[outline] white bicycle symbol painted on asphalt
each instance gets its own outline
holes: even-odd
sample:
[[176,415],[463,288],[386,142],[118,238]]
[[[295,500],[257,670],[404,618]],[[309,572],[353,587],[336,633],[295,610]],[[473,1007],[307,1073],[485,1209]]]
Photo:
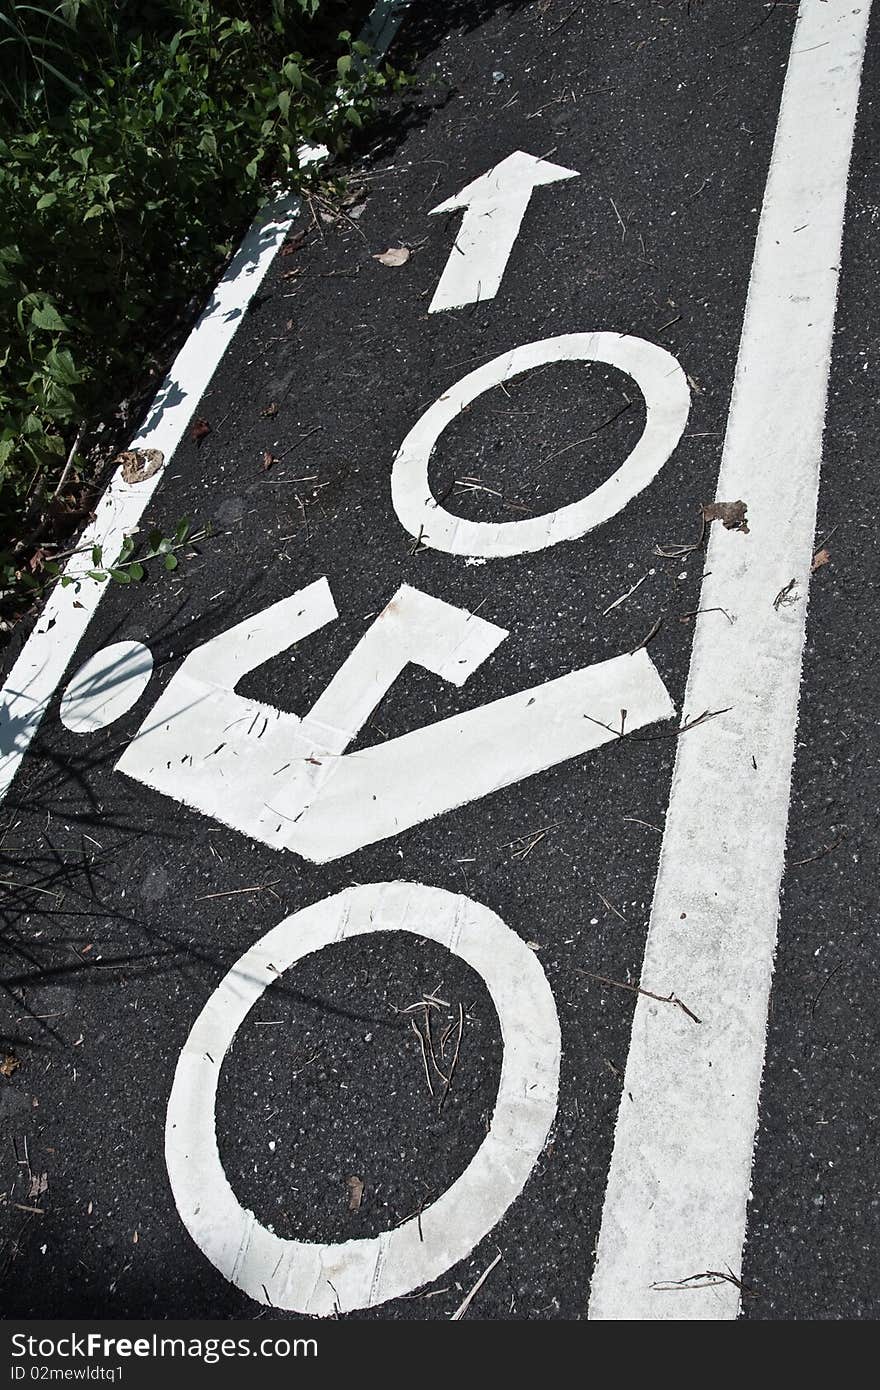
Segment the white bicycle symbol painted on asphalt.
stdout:
[[[437,888],[396,882],[358,886],[298,911],[275,927],[236,962],[199,1014],[179,1059],[167,1112],[166,1162],[176,1204],[190,1235],[222,1274],[257,1302],[302,1313],[325,1315],[376,1305],[427,1284],[470,1253],[520,1194],[546,1142],[556,1113],[560,1054],[559,1021],[550,986],[532,950],[487,907]],[[126,775],[271,847],[321,863],[338,858],[613,740],[624,716],[630,729],[675,716],[674,705],[645,649],[602,662],[422,728],[352,756],[345,751],[407,663],[415,662],[460,687],[509,634],[496,625],[409,586],[401,586],[304,718],[237,694],[236,685],[250,672],[337,617],[330,587],[322,578],[201,645],[186,657],[116,765]],[[323,1244],[280,1239],[237,1200],[219,1160],[214,1111],[221,1064],[240,1026],[265,989],[305,956],[342,940],[379,931],[409,932],[441,943],[481,974],[498,1013],[504,1049],[498,1094],[488,1135],[460,1177],[422,1216],[372,1239]],[[445,393],[421,418],[397,452],[391,491],[398,518],[419,543],[458,555],[489,559],[526,553],[581,537],[615,515],[652,480],[677,445],[687,420],[690,397],[685,373],[668,351],[639,339],[611,333],[582,333],[526,344],[477,369]],[[463,408],[491,387],[547,362],[602,361],[630,374],[644,396],[647,420],[641,437],[619,468],[588,496],[543,517],[503,523],[468,522],[445,511],[429,493],[428,460],[440,433]],[[74,732],[91,733],[132,707],[149,681],[153,659],[140,643],[121,643],[94,656],[68,684],[60,718]]]

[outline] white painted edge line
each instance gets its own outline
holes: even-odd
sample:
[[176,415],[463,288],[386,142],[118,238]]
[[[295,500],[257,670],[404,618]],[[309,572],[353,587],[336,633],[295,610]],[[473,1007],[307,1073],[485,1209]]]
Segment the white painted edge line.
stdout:
[[[731,1320],[739,1314],[740,1290],[729,1280],[694,1278],[708,1271],[741,1271],[783,866],[809,581],[848,173],[870,4],[845,0],[802,0],[793,39],[758,234],[717,493],[718,499],[748,502],[749,535],[712,528],[700,608],[725,608],[735,622],[705,617],[696,628],[684,716],[733,707],[679,743],[642,974],[642,986],[659,994],[673,991],[702,1021],[698,1026],[679,1009],[638,997],[591,1291],[589,1318],[628,1320]],[[773,602],[794,577],[790,603]],[[670,1287],[680,1279],[695,1283],[685,1290]]]
[[[298,198],[289,192],[261,209],[156,394],[145,421],[131,443],[132,448],[161,450],[165,466],[150,478],[135,484],[125,483],[120,469],[115,473],[96,508],[96,517],[79,539],[80,552],[72,557],[63,573],[82,582],[65,586],[58,582],[0,690],[0,805],[6,796],[54,694],[107,589],[107,583],[84,578],[91,566],[90,549],[100,546],[108,564],[116,559],[126,534],[134,530],[154,494],[217,367],[289,231],[300,207]],[[411,0],[380,0],[367,20],[364,35],[380,56],[394,37]],[[298,154],[303,164],[326,156],[326,149],[305,147]]]
[[369,45],[378,57],[386,53],[410,7],[414,0],[378,0],[366,20],[359,36],[360,41]]
[[[559,1021],[552,991],[535,954],[492,910],[464,896],[418,883],[392,882],[355,886],[292,914],[250,947],[223,979],[196,1019],[178,1060],[166,1117],[165,1157],[173,1195],[182,1220],[194,1241],[222,1275],[260,1304],[324,1317],[374,1306],[428,1284],[465,1257],[491,1231],[523,1189],[544,1146],[556,1114],[561,1047]],[[465,961],[485,981],[498,1017],[504,1047],[496,1105],[487,1135],[461,1175],[426,1210],[378,1236],[327,1244],[280,1238],[239,1202],[223,1169],[217,1142],[215,1108],[223,1061],[242,1023],[263,992],[301,959],[325,947],[366,933],[407,932],[437,942]]]

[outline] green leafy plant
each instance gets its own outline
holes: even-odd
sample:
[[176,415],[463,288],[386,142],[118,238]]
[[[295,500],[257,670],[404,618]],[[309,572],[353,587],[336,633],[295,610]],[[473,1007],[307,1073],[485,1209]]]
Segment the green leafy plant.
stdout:
[[372,69],[365,51],[338,22],[354,8],[337,0],[146,0],[64,0],[50,9],[0,0],[0,567],[6,609],[43,582],[28,565],[35,543],[65,538],[87,508],[88,489],[102,460],[96,426],[110,420],[118,403],[159,376],[186,305],[202,299],[273,180],[293,187],[302,176],[296,150],[308,140],[341,152],[375,109],[379,95],[400,80],[390,69]]
[[[92,568],[85,572],[85,577],[98,582],[109,580],[124,585],[143,580],[146,574],[146,567],[151,560],[160,559],[165,572],[177,570],[179,562],[177,553],[187,545],[207,535],[208,531],[200,532],[197,537],[190,535],[190,519],[182,518],[171,537],[164,535],[161,530],[150,531],[145,550],[140,556],[136,556],[137,542],[134,536],[126,536],[116,559],[111,564],[105,561],[103,546],[92,545],[90,556]],[[60,578],[61,585],[65,587],[80,583],[83,577],[63,573],[59,562],[47,558],[43,563],[43,569],[51,578]]]

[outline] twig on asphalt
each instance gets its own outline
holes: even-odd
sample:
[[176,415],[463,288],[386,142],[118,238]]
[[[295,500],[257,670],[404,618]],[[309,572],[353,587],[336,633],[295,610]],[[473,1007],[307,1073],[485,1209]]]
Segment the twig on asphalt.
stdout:
[[837,837],[834,841],[805,858],[798,861],[794,861],[790,866],[791,868],[803,866],[825,856],[836,848],[847,838],[848,830],[844,829]]
[[696,541],[692,543],[671,543],[665,546],[655,544],[653,553],[663,558],[681,558],[686,555],[699,550],[705,540],[708,524],[705,516],[703,513],[700,532]]
[[625,240],[627,229],[618,209],[614,199],[610,197],[609,200],[614,211],[617,220],[622,230],[622,241]]
[[458,1062],[463,1032],[464,1016],[463,1006],[459,1001],[459,1026],[448,1076],[445,1086],[440,1098],[438,1108],[438,1114],[442,1111],[443,1105],[449,1092]]
[[281,882],[280,878],[269,883],[241,888],[234,890],[227,890],[200,896],[192,901],[198,902],[232,896],[247,893],[255,893],[270,890],[277,884]]
[[626,822],[634,823],[651,829],[661,834],[663,833],[662,828],[635,817],[628,816],[624,816],[623,819]]
[[659,1002],[670,1003],[681,1009],[694,1023],[701,1024],[702,1020],[690,1009],[672,991],[666,997],[626,982],[614,980],[579,968],[574,968],[576,973],[606,985],[619,988],[645,996]]
[[597,890],[600,899],[609,911],[610,911],[628,926],[627,920],[621,912],[613,906],[603,894]]
[[661,615],[656,620],[647,634],[636,647],[631,650],[629,654],[632,655],[646,647],[650,643],[660,630],[664,621]]
[[430,1074],[428,1064],[427,1053],[424,1036],[416,1024],[414,1019],[410,1018],[410,1025],[413,1031],[419,1040],[421,1049],[426,1079],[431,1096],[435,1097],[435,1093]]
[[737,1287],[746,1297],[757,1298],[758,1294],[746,1285],[736,1276],[732,1273],[728,1265],[726,1272],[722,1271],[707,1270],[682,1280],[656,1282],[650,1286],[654,1291],[671,1292],[677,1292],[718,1286],[723,1283],[729,1283]]
[[451,1320],[461,1320],[465,1315],[472,1301],[488,1277],[503,1257],[500,1249],[496,1257],[479,1278],[456,1310],[451,1316]]
[[624,593],[615,600],[602,612],[601,616],[606,616],[612,611],[626,601],[645,581],[649,576],[647,571],[643,576]]

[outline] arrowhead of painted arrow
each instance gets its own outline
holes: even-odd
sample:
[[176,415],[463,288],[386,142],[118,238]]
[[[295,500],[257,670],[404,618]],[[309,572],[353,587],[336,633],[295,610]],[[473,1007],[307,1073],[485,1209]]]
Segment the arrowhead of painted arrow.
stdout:
[[431,215],[460,210],[478,201],[497,200],[508,194],[522,195],[524,188],[530,190],[536,187],[579,176],[579,172],[557,165],[522,151],[516,151],[467,185],[456,194],[431,210]]

